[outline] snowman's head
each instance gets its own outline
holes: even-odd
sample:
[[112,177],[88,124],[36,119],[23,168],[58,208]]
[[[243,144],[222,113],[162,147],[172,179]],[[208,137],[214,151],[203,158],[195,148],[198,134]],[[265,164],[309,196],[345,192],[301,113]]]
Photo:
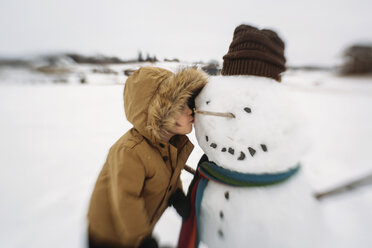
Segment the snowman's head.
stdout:
[[271,79],[254,76],[213,76],[195,100],[195,128],[197,139],[199,144],[210,160],[223,167],[231,170],[249,173],[280,172],[297,165],[300,154],[298,140],[299,136],[294,103],[290,99],[290,94],[286,87]]

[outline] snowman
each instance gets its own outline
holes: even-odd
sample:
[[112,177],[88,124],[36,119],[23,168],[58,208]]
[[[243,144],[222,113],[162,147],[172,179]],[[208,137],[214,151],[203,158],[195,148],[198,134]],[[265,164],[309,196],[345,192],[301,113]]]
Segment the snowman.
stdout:
[[322,228],[321,216],[318,204],[314,198],[304,176],[300,161],[304,150],[301,141],[303,134],[300,130],[300,118],[294,102],[290,100],[290,93],[281,82],[280,73],[285,71],[284,44],[275,32],[268,30],[262,30],[246,25],[240,25],[235,30],[228,54],[224,56],[222,76],[212,77],[195,100],[195,130],[198,143],[205,153],[198,165],[198,171],[188,192],[192,200],[192,215],[183,225],[180,238],[179,247],[208,247],[212,248],[267,247],[320,247]]

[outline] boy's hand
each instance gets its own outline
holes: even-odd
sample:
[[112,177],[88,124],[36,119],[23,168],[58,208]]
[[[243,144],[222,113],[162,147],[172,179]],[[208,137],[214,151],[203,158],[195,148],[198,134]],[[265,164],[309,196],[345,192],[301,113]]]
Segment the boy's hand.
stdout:
[[168,205],[171,206],[171,205],[175,208],[177,212],[183,219],[187,219],[189,217],[191,208],[190,203],[184,193],[182,189],[177,189],[177,191],[170,197],[168,201]]
[[149,237],[144,238],[140,244],[138,248],[158,248],[158,246],[157,242],[153,237],[149,236]]

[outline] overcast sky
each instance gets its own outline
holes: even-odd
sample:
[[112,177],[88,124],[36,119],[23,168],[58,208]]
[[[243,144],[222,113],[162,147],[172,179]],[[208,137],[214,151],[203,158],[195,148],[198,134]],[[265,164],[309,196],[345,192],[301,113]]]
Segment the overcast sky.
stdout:
[[0,56],[20,56],[40,53],[71,51],[87,54],[100,53],[127,58],[135,58],[139,50],[156,56],[161,59],[165,57],[171,58],[176,57],[182,60],[191,61],[216,59],[221,62],[228,49],[235,26],[244,23],[263,28],[271,28],[277,31],[286,43],[287,62],[291,65],[316,64],[323,65],[332,65],[338,62],[343,49],[348,45],[358,42],[372,42],[372,0],[315,0],[311,1],[289,0],[228,0],[224,1],[214,0],[184,1],[170,0],[136,1],[112,0],[0,0]]

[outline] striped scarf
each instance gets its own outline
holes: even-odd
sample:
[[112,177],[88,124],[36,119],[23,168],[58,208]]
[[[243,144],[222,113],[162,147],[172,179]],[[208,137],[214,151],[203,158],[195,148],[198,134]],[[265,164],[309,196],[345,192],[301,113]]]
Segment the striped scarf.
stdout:
[[205,178],[213,181],[227,185],[234,186],[244,187],[253,186],[264,186],[279,183],[286,180],[296,173],[299,170],[300,166],[299,164],[284,172],[272,173],[255,174],[247,173],[241,173],[234,171],[228,170],[216,165],[212,162],[207,161],[201,164],[198,169],[199,173]]
[[209,161],[200,163],[196,177],[199,177],[191,190],[191,212],[189,218],[182,223],[181,231],[178,243],[178,248],[197,248],[199,244],[199,239],[198,230],[200,230],[200,210],[202,197],[209,180],[226,185],[240,187],[253,187],[266,186],[280,183],[285,181],[297,173],[300,168],[300,163],[284,172],[256,174],[248,173],[241,173],[225,169]]

